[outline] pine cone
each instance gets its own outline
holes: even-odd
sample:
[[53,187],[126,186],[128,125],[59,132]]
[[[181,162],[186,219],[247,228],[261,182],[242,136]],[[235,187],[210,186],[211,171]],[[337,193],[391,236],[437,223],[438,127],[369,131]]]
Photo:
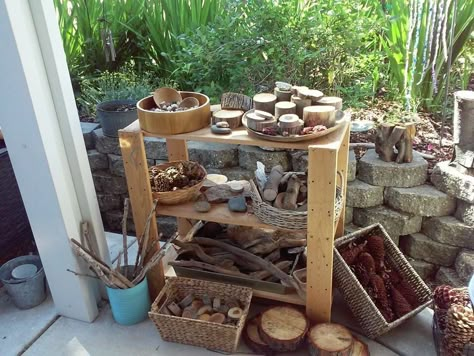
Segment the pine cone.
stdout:
[[373,298],[375,299],[375,303],[388,323],[394,320],[394,315],[389,303],[385,286],[383,279],[379,275],[373,274],[370,277],[370,285],[373,292]]
[[452,305],[462,305],[466,306],[470,305],[470,300],[468,290],[467,288],[453,288],[447,285],[441,285],[436,287],[434,291],[434,296],[435,305],[443,309],[448,309]]
[[391,284],[395,286],[396,286],[401,282],[402,278],[396,270],[392,269],[385,272],[388,274],[390,281]]
[[363,244],[350,244],[340,252],[341,255],[345,262],[349,265],[353,265],[361,252],[364,251],[365,247],[365,243],[361,243]]
[[399,291],[410,304],[413,308],[417,308],[420,304],[419,300],[413,289],[409,283],[406,280],[402,279],[397,286],[398,291]]
[[413,310],[412,309],[412,307],[402,294],[395,288],[391,287],[390,291],[392,300],[393,310],[394,310],[397,317],[398,318],[399,318]]
[[358,259],[358,263],[366,270],[368,274],[371,274],[375,272],[375,262],[373,258],[370,254],[366,252],[363,252],[359,254]]
[[463,350],[466,343],[469,343],[474,336],[474,316],[473,311],[471,308],[460,305],[453,305],[448,309],[447,316],[447,323],[445,331],[445,338],[444,338],[446,349],[455,353]]
[[383,261],[385,257],[385,251],[383,238],[380,236],[375,235],[373,236],[369,236],[367,239],[367,247],[370,253],[373,257],[375,261]]
[[370,276],[366,269],[361,264],[357,264],[354,268],[354,272],[358,280],[365,289],[368,285],[370,280]]

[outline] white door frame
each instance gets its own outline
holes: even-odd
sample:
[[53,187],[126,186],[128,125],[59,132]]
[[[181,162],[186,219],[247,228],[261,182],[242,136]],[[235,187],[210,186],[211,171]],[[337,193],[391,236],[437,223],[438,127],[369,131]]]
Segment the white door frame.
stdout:
[[80,239],[80,221],[89,221],[92,234],[102,258],[109,262],[107,246],[82,133],[77,112],[65,56],[52,0],[0,0],[0,123],[21,193],[57,311],[61,315],[89,322],[94,320],[98,313],[99,285],[94,279],[76,276],[65,269],[88,272],[83,263],[79,262],[69,246],[69,238]]

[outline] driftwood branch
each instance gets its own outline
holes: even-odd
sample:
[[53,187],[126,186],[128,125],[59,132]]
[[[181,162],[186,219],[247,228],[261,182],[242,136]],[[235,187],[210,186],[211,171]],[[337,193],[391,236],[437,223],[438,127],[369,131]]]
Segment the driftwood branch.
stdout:
[[183,261],[179,260],[181,261],[172,261],[168,263],[172,266],[185,267],[194,268],[198,268],[206,270],[213,272],[225,274],[235,276],[246,278],[249,278],[249,276],[240,272],[239,272],[218,266],[209,264],[207,263],[196,261]]
[[123,246],[123,250],[124,266],[128,266],[128,251],[127,230],[127,222],[129,210],[129,199],[125,197],[124,206],[124,212],[122,220],[122,226]]

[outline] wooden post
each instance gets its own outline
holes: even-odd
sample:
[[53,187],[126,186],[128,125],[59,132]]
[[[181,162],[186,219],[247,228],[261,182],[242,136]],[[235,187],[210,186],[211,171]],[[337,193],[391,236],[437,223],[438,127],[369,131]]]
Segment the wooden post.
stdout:
[[[175,139],[166,139],[168,158],[169,161],[184,160],[188,160],[189,158],[187,146],[187,142],[185,140]],[[192,225],[187,219],[183,218],[177,218],[178,226],[178,233],[182,236],[186,236],[187,232],[191,229]]]
[[335,229],[334,218],[335,212],[334,201],[336,186],[337,147],[317,148],[309,145],[308,190],[308,218],[307,244],[307,295],[311,297],[306,300],[306,315],[315,323],[330,322],[331,315],[332,293],[333,247]]
[[[149,180],[148,167],[145,152],[143,136],[139,126],[136,122],[128,127],[119,131],[119,139],[124,165],[134,222],[136,230],[137,238],[143,237],[146,221],[149,213],[153,205],[151,189]],[[164,274],[161,262],[148,273],[148,282],[152,301],[158,294],[164,285]],[[153,216],[150,225],[150,237],[147,245],[152,244],[158,238],[158,230],[155,216]],[[156,250],[159,250],[159,243],[154,244]]]
[[346,126],[343,140],[338,152],[337,159],[337,170],[342,174],[343,184],[343,189],[342,193],[343,199],[341,214],[336,228],[336,238],[344,235],[345,217],[346,192],[347,190],[347,179],[348,169],[349,153],[350,131],[349,126]]

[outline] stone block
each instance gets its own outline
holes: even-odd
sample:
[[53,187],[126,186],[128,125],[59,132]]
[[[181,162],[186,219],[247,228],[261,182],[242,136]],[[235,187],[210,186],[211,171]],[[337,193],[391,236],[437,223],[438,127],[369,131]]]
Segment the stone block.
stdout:
[[121,155],[121,152],[118,138],[110,137],[104,135],[102,129],[97,129],[93,131],[93,135],[95,143],[95,149],[101,153],[110,154]]
[[372,207],[377,206],[383,204],[384,194],[384,187],[371,185],[359,180],[355,180],[348,183],[347,186],[346,201],[346,205],[353,207],[362,208]]
[[460,220],[464,222],[466,224],[472,226],[474,226],[474,204],[470,204],[462,200],[458,200],[457,203],[457,208],[455,213],[455,217]]
[[95,149],[87,151],[89,163],[90,165],[91,171],[103,170],[108,168],[108,162],[107,155],[99,152]]
[[451,266],[453,265],[460,250],[460,248],[445,244],[440,243],[433,240],[421,233],[415,233],[400,237],[399,245],[403,252],[412,258],[421,260],[438,265],[447,266]]
[[425,261],[408,258],[408,261],[418,274],[423,280],[429,280],[434,277],[438,268],[435,264],[429,263]]
[[217,143],[197,142],[189,142],[188,145],[189,159],[198,162],[205,167],[220,168],[239,166],[239,158],[238,145],[233,145]]
[[168,238],[172,236],[177,230],[177,221],[176,217],[164,216],[159,216],[157,217],[158,229],[159,233],[161,233],[166,237]]
[[474,270],[474,251],[470,250],[463,250],[458,256],[455,263],[455,268],[457,273],[461,280],[467,284],[473,274]]
[[474,249],[474,227],[467,225],[451,216],[446,216],[442,217],[437,217],[429,218],[424,220],[422,229],[423,233],[432,239],[441,243],[448,244],[453,246],[464,247],[471,249]]
[[112,175],[109,171],[98,171],[93,173],[93,179],[96,191],[111,194],[125,194],[128,190],[125,178],[124,177],[116,176]]
[[350,183],[350,181],[354,181],[356,178],[357,166],[357,162],[354,150],[350,150],[349,153],[348,171],[347,175],[347,179]]
[[[125,171],[123,161],[123,157],[118,155],[108,154],[108,166],[111,173],[118,176],[125,177]],[[151,159],[147,159],[147,163],[149,167],[153,165],[154,165],[155,161]]]
[[255,171],[256,167],[256,162],[258,161],[262,162],[265,166],[267,171],[269,172],[273,166],[280,165],[283,167],[284,171],[289,171],[292,169],[291,162],[288,155],[287,151],[270,151],[264,150],[258,147],[240,145],[238,151],[239,149],[239,166],[248,170]]
[[346,224],[344,228],[344,233],[345,235],[350,234],[359,230],[360,228],[360,227],[351,223],[352,224]]
[[289,154],[291,158],[291,164],[293,168],[294,171],[301,172],[305,172],[308,166],[308,155],[307,151],[290,151]]
[[456,199],[438,190],[433,186],[425,184],[417,187],[407,188],[387,187],[385,190],[385,200],[386,204],[395,209],[403,211],[411,214],[423,216],[441,216],[450,215],[454,212],[456,205]]
[[148,159],[159,160],[167,160],[167,153],[166,140],[162,138],[150,137],[144,137],[144,144],[146,156]]
[[465,285],[459,277],[456,272],[455,269],[446,267],[440,267],[436,275],[435,279],[436,285],[447,285],[458,288],[461,287],[465,286]]
[[440,190],[452,196],[474,205],[474,177],[463,174],[454,167],[449,166],[449,162],[441,162],[436,165],[431,175],[431,182]]
[[119,210],[123,208],[122,205],[122,200],[120,195],[106,194],[97,194],[97,198],[99,206],[101,212],[105,212],[113,210]]
[[353,208],[349,206],[346,206],[345,209],[345,224],[349,224],[352,223],[353,219]]
[[415,233],[420,231],[422,222],[422,218],[418,216],[415,216],[396,211],[384,206],[378,206],[380,207],[366,208],[354,208],[353,220],[356,225],[364,227],[376,223],[380,223],[385,229],[394,242],[398,245],[399,236]]
[[410,163],[399,164],[395,162],[386,162],[380,159],[374,150],[370,149],[365,154],[359,161],[357,169],[358,178],[363,181],[370,184],[387,187],[412,187],[424,184],[426,180],[428,163],[418,154],[414,151],[413,161]]
[[231,167],[227,168],[223,168],[219,169],[215,168],[210,168],[206,169],[208,174],[221,174],[225,175],[228,179],[229,181],[234,180],[250,180],[254,178],[254,172],[249,170],[244,169],[239,167]]
[[94,138],[93,131],[99,128],[100,125],[97,123],[82,122],[80,123],[83,136],[86,147],[86,149],[93,149],[94,147]]

